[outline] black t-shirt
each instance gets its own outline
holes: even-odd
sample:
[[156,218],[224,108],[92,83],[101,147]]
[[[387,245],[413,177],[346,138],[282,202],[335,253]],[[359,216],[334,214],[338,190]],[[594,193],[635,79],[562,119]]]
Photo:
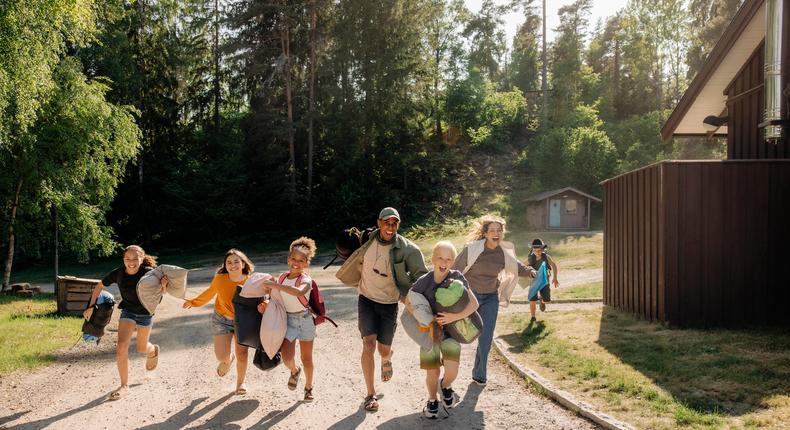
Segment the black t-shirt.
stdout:
[[[132,275],[127,274],[124,266],[120,266],[109,273],[101,281],[104,286],[108,286],[114,283],[118,284],[122,299],[119,305],[119,309],[124,309],[135,314],[146,315],[151,315],[141,303],[138,297],[136,287],[139,280],[148,272],[153,269],[148,266],[143,266],[138,270],[136,274]],[[121,278],[119,283],[119,272],[121,273],[120,278]]]
[[549,263],[549,253],[543,252],[540,261],[534,253],[530,252],[528,256],[528,262],[529,266],[530,266],[536,270],[539,270],[541,265],[545,260],[547,272],[551,272],[551,266]]

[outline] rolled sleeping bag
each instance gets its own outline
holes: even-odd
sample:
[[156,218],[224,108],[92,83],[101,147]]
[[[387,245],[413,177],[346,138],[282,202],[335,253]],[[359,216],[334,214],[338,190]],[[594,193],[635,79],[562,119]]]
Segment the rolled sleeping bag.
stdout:
[[[440,312],[446,312],[457,313],[466,308],[471,300],[469,296],[470,292],[463,284],[460,280],[453,280],[447,288],[440,288],[436,290],[436,296],[437,310]],[[465,318],[444,326],[450,336],[460,343],[467,344],[472,342],[479,337],[482,332],[483,324],[480,316],[476,311]]]
[[83,335],[83,339],[86,343],[95,342],[98,344],[105,332],[105,328],[111,318],[115,303],[114,296],[103,289],[97,298],[91,318],[83,323],[82,329]]
[[407,298],[409,301],[413,310],[413,316],[421,326],[428,327],[433,320],[434,316],[431,306],[427,299],[424,295],[411,290],[407,294]]
[[240,294],[242,287],[237,285],[232,301],[234,309],[234,328],[238,343],[242,345],[257,349],[261,348],[260,334],[262,318],[262,314],[258,311],[257,306],[262,298],[255,298],[241,297]]
[[162,294],[159,282],[163,275],[168,277],[168,284],[165,291],[172,296],[177,298],[184,299],[186,289],[188,270],[177,266],[167,265],[160,265],[143,275],[137,285],[137,294],[141,303],[149,313],[153,315],[158,305],[162,299]]
[[401,315],[401,324],[404,330],[410,338],[418,344],[423,352],[427,352],[431,350],[433,346],[433,341],[430,328],[428,329],[421,329],[420,325],[415,317],[409,312],[404,310]]
[[437,288],[435,294],[435,298],[439,312],[450,312],[454,313],[461,312],[468,304],[470,299],[466,293],[467,290],[464,285],[460,280],[456,279],[451,281],[447,288]]
[[475,312],[465,318],[454,322],[444,327],[451,337],[460,343],[465,344],[471,343],[481,335],[483,328],[483,322],[478,312]]

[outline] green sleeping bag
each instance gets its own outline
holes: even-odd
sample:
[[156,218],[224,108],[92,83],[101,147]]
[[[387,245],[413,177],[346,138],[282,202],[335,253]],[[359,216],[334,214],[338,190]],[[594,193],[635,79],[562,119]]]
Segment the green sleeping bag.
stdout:
[[452,308],[464,295],[465,289],[463,283],[459,280],[456,279],[450,282],[448,288],[439,288],[436,290],[435,297],[437,304],[438,304],[447,309]]
[[[466,289],[461,281],[456,279],[450,282],[448,288],[441,288],[437,289],[435,295],[437,307],[439,312],[446,312],[457,313],[463,311],[469,303],[471,293]],[[463,319],[444,326],[450,336],[460,343],[467,344],[472,342],[480,336],[483,327],[482,320],[477,312],[474,313]]]

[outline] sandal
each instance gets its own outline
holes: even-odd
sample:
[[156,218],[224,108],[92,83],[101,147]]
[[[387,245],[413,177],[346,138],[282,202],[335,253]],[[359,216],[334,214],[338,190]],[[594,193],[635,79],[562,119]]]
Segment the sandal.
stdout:
[[379,406],[378,403],[378,397],[374,395],[370,395],[365,398],[364,404],[364,408],[366,411],[373,412],[378,411]]
[[296,389],[300,374],[302,369],[299,367],[295,373],[291,373],[291,374],[288,380],[288,384],[287,385],[290,390],[294,390]]
[[148,356],[146,360],[146,370],[150,371],[155,369],[157,367],[160,349],[159,345],[154,345],[154,355],[148,355]]
[[245,383],[241,383],[243,384],[238,385],[236,390],[235,393],[237,395],[246,395],[247,393],[247,388]]
[[304,401],[306,402],[310,402],[314,400],[314,397],[312,393],[312,387],[310,388],[305,388],[304,391]]
[[223,377],[228,373],[231,367],[231,364],[234,362],[235,358],[235,354],[231,356],[230,361],[226,363],[224,362],[220,362],[217,367],[217,372],[218,376]]
[[115,401],[125,397],[128,392],[129,391],[128,386],[121,386],[110,394],[108,397],[108,400]]
[[383,382],[387,382],[391,379],[393,375],[392,356],[395,351],[391,351],[387,359],[382,359],[381,368],[381,378]]

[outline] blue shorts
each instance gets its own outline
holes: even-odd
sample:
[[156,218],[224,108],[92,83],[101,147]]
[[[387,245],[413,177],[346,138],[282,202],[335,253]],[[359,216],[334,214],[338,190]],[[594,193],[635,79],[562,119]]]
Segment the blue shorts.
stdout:
[[285,336],[285,339],[292,342],[297,339],[301,341],[313,341],[316,336],[316,328],[311,314],[307,310],[301,313],[293,314],[289,313],[287,316],[287,328]]
[[219,336],[224,335],[235,332],[234,319],[229,319],[224,316],[214,312],[211,317],[211,331],[213,336]]
[[153,315],[147,315],[137,314],[124,309],[122,308],[120,318],[122,320],[127,320],[135,322],[136,325],[142,327],[151,327],[153,323]]

